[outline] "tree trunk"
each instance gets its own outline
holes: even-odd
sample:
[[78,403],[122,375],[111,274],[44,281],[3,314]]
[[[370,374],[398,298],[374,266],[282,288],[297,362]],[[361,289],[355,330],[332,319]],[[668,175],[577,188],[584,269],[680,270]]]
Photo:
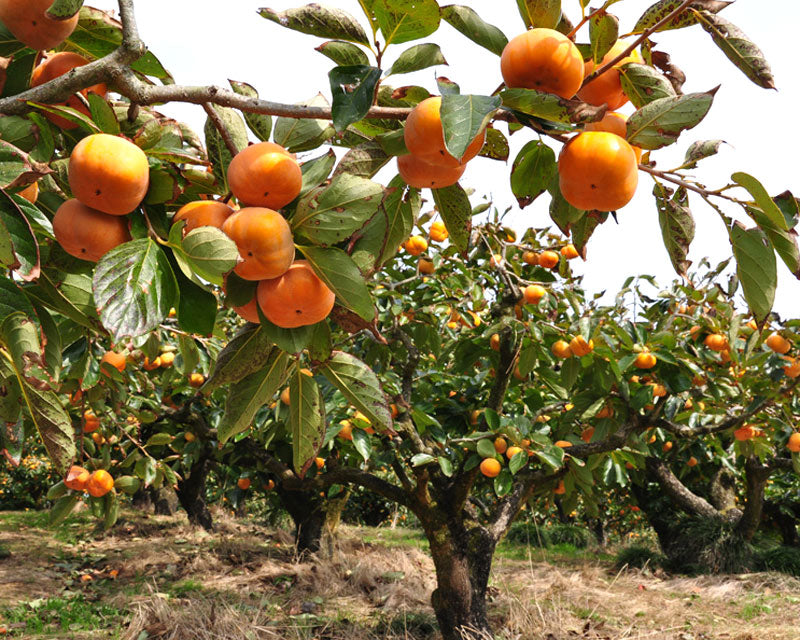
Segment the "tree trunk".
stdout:
[[178,498],[174,490],[170,487],[163,486],[158,489],[151,489],[151,498],[154,508],[154,513],[157,515],[171,516],[175,514],[178,506]]
[[605,547],[607,543],[607,536],[604,524],[604,521],[601,517],[588,519],[588,522],[590,529],[594,535],[598,546]]
[[321,549],[322,545],[323,534],[327,534],[329,543],[328,552],[332,554],[332,539],[340,521],[341,515],[350,493],[349,489],[343,491],[331,498],[320,496],[316,491],[288,490],[278,484],[277,491],[283,505],[295,524],[295,544],[298,554],[316,553]]
[[764,492],[770,473],[770,468],[763,465],[753,456],[745,462],[746,494],[745,509],[737,524],[737,531],[746,541],[751,541],[760,523],[763,509]]
[[779,532],[781,536],[783,545],[796,547],[800,545],[800,536],[798,536],[797,520],[796,517],[787,513],[781,508],[783,505],[779,503],[771,501],[765,501],[763,507],[764,516]]
[[213,528],[212,519],[205,500],[206,490],[206,479],[209,460],[204,454],[199,459],[193,463],[188,476],[179,481],[177,493],[180,504],[186,512],[189,520],[193,525],[198,525],[209,531]]
[[150,490],[143,488],[139,488],[133,495],[131,499],[132,505],[135,509],[147,512],[153,507]]
[[432,595],[431,600],[439,625],[444,640],[484,639],[493,637],[486,612],[486,593],[495,543],[488,531],[477,523],[468,529],[463,522],[450,522],[449,525],[441,522],[436,528],[425,528],[437,576],[437,586]]

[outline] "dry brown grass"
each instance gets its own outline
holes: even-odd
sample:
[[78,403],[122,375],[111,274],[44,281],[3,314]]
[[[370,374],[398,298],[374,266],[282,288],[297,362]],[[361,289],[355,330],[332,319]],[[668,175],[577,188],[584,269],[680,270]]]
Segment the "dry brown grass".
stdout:
[[[3,535],[15,562],[0,562],[0,605],[61,593],[65,581],[57,560],[70,553],[77,565],[82,557],[99,576],[113,567],[121,571],[116,582],[97,580],[81,587],[88,597],[99,598],[131,612],[121,639],[136,640],[144,630],[152,640],[256,640],[278,638],[332,640],[422,639],[434,637],[429,597],[435,585],[432,562],[424,551],[410,547],[364,542],[365,530],[346,526],[332,552],[301,562],[294,556],[289,534],[218,515],[219,530],[212,535],[190,527],[182,519],[133,516],[109,534],[92,534],[72,547],[53,540],[51,531],[32,529]],[[760,573],[735,576],[673,577],[638,571],[616,572],[590,554],[569,562],[546,562],[537,550],[528,561],[499,558],[495,563],[490,591],[490,614],[495,629],[507,640],[800,640],[800,582],[775,574]],[[24,582],[20,576],[35,576],[32,582]]]

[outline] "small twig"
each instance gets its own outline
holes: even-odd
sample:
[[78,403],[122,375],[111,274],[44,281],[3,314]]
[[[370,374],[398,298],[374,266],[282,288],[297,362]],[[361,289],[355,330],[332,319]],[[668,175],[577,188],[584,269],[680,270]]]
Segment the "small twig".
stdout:
[[743,206],[743,202],[735,198],[723,194],[722,190],[710,191],[703,188],[697,185],[676,177],[670,175],[666,172],[658,170],[643,164],[639,164],[639,170],[643,171],[663,180],[677,185],[699,194],[705,198],[715,196]]
[[593,11],[589,14],[583,16],[581,20],[566,36],[569,39],[573,41],[578,31],[590,20],[596,15],[600,13],[605,13],[606,9],[602,7]]
[[612,60],[605,64],[585,78],[581,86],[583,87],[600,75],[612,68],[631,53],[637,46],[655,32],[662,26],[672,20],[689,7],[694,0],[685,0],[676,9],[654,25],[645,31],[619,54]]
[[202,105],[204,110],[207,114],[209,119],[217,130],[222,138],[231,156],[236,156],[240,150],[234,141],[228,129],[217,112],[211,104],[206,102]]

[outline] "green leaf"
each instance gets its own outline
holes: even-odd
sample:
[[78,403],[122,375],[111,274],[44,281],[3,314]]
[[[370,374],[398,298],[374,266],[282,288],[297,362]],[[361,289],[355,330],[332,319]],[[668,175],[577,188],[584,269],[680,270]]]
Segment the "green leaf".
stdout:
[[[232,155],[218,130],[210,118],[206,118],[204,132],[208,157],[214,174],[219,184],[223,186],[224,190],[228,191],[227,174],[228,167],[232,159]],[[231,139],[239,151],[245,148],[248,144],[247,130],[241,116],[234,110],[229,108],[211,105],[220,118]]]
[[80,500],[81,495],[79,491],[60,498],[56,501],[50,511],[49,520],[49,525],[54,526],[64,521],[68,517]]
[[369,435],[360,429],[353,429],[352,434],[352,441],[356,450],[366,462],[368,460],[371,454],[371,447]]
[[441,118],[445,145],[449,153],[458,159],[462,158],[468,147],[475,138],[487,125],[491,116],[500,105],[501,101],[498,96],[460,95],[451,94],[442,96],[441,109]]
[[513,478],[507,469],[503,469],[499,475],[494,478],[493,487],[496,494],[499,497],[506,495],[510,492],[513,482]]
[[688,169],[696,167],[698,161],[714,155],[719,152],[719,147],[725,142],[722,140],[703,140],[692,143],[689,147],[685,155],[683,167]]
[[768,237],[775,250],[784,262],[789,270],[796,278],[800,279],[800,249],[798,248],[797,235],[794,230],[787,231],[777,228],[765,214],[758,207],[747,206],[746,209],[749,214]]
[[266,349],[267,357],[262,366],[255,371],[232,383],[227,394],[224,413],[218,426],[218,436],[220,443],[224,443],[235,435],[248,429],[256,413],[260,407],[269,402],[284,382],[290,355],[276,348]]
[[26,153],[4,140],[0,140],[0,188],[4,189],[20,187],[52,172],[46,165],[36,162]]
[[83,4],[83,0],[54,0],[46,13],[50,18],[57,20],[65,20],[71,18],[80,11]]
[[114,486],[117,491],[121,491],[129,495],[135,494],[139,489],[141,485],[141,481],[137,477],[129,475],[117,477],[115,480]]
[[592,58],[595,64],[599,65],[605,56],[616,42],[619,35],[619,21],[614,15],[602,12],[598,12],[589,20],[589,33]]
[[[111,53],[119,47],[122,42],[122,27],[120,22],[114,19],[107,13],[99,9],[83,6],[80,11],[80,16],[77,26],[73,32],[62,45],[63,49],[76,52],[90,59],[99,59]],[[148,51],[130,65],[134,71],[166,81],[171,82],[172,78],[152,52]]]
[[124,336],[136,337],[154,329],[165,319],[178,294],[175,276],[163,251],[153,240],[146,238],[129,242],[112,249],[98,262],[93,279],[93,292],[101,322],[117,341]]
[[67,317],[79,324],[93,330],[99,328],[95,321],[97,317],[92,292],[92,278],[86,273],[63,273],[50,270],[44,270],[35,284],[26,287],[27,294],[33,299]]
[[[248,127],[256,136],[261,141],[268,141],[270,137],[272,129],[272,116],[265,114],[254,113],[248,112],[241,112]],[[257,99],[259,95],[256,89],[247,83],[239,81],[229,80],[231,86],[233,91],[238,94]]]
[[688,204],[688,193],[682,186],[674,193],[660,182],[656,182],[653,190],[664,244],[676,272],[683,277],[687,277],[687,270],[691,263],[688,259],[688,252],[695,235],[695,222]]
[[87,98],[92,119],[102,132],[117,136],[120,132],[119,123],[112,107],[106,99],[94,93],[90,93]]
[[61,335],[58,326],[50,313],[41,305],[35,305],[35,313],[41,327],[44,343],[44,358],[47,370],[54,381],[58,381],[61,369],[62,361],[62,344]]
[[555,29],[562,17],[561,4],[561,0],[517,0],[517,6],[521,17],[527,29],[528,28],[546,28]]
[[[217,312],[218,302],[216,296],[212,293],[188,278],[179,268],[173,269],[178,289],[178,303],[176,308],[179,328],[189,333],[210,336],[213,332]],[[173,253],[171,264],[178,266]]]
[[200,276],[210,280],[207,276],[219,278],[224,274],[232,270],[236,265],[239,255],[235,242],[219,229],[211,226],[203,226],[193,230],[184,237],[182,243],[182,248],[191,267]]
[[491,127],[487,127],[486,132],[486,140],[479,154],[480,156],[489,158],[495,160],[499,160],[504,162],[508,160],[510,151],[508,140],[504,134],[498,130]]
[[41,132],[38,127],[31,119],[20,116],[14,116],[4,115],[0,117],[0,139],[17,148],[27,153],[29,153],[37,146]]
[[557,165],[554,151],[548,146],[538,140],[532,140],[523,146],[513,162],[510,178],[511,188],[520,208],[524,208],[530,204],[540,195],[544,193],[557,174]]
[[259,9],[259,15],[284,27],[307,34],[313,35],[323,38],[330,38],[369,45],[369,39],[361,26],[352,15],[346,12],[338,9],[317,4],[310,4],[305,6],[285,11],[277,11],[267,8]]
[[[652,27],[673,12],[682,4],[683,0],[660,0],[648,8],[639,19],[631,33],[639,34]],[[697,12],[687,9],[679,14],[659,29],[659,31],[682,28],[693,25],[698,23]],[[704,9],[715,13],[732,3],[727,1],[709,0],[695,0],[691,7]]]
[[569,233],[572,225],[578,222],[586,215],[586,211],[578,209],[567,202],[561,192],[559,184],[559,178],[557,172],[552,178],[548,188],[551,198],[549,209],[550,216],[553,221],[565,235]]
[[416,468],[430,464],[436,461],[436,458],[428,454],[422,453],[413,455],[410,460],[412,467]]
[[263,368],[270,359],[272,343],[261,326],[250,323],[240,329],[219,353],[213,369],[203,388],[203,392],[210,392],[219,387],[236,382]]
[[786,219],[778,206],[772,199],[762,184],[755,177],[743,172],[732,173],[731,178],[734,182],[747,190],[753,198],[758,206],[764,213],[772,224],[777,228],[785,231],[789,229]]
[[388,163],[390,157],[383,149],[379,142],[374,140],[370,140],[354,147],[347,151],[337,166],[333,177],[346,173],[365,178],[371,178],[384,166]]
[[334,150],[330,149],[322,155],[304,162],[301,166],[302,178],[302,182],[300,196],[304,195],[324,182],[328,177],[336,161],[336,156]]
[[484,458],[492,458],[496,457],[497,453],[492,440],[485,438],[478,441],[476,447],[478,455]]
[[512,89],[504,89],[500,94],[503,106],[528,115],[550,121],[564,123],[582,123],[600,120],[605,112],[605,107],[599,107],[576,100],[567,100],[553,94],[527,89],[516,88]]
[[158,433],[151,436],[147,441],[144,446],[146,447],[151,446],[162,446],[171,443],[173,439],[173,435],[166,433]]
[[293,468],[302,477],[313,462],[314,457],[322,444],[325,434],[325,407],[321,392],[313,377],[308,376],[301,372],[300,368],[296,367],[294,372],[290,379],[290,405],[289,422],[292,438]]
[[707,11],[701,11],[699,20],[703,28],[711,35],[714,42],[723,52],[729,60],[753,82],[762,88],[771,89],[775,88],[773,76],[769,64],[758,46],[754,43],[735,25],[723,18]]
[[516,473],[527,465],[529,456],[525,450],[518,452],[513,456],[509,462],[509,470],[512,475],[516,475]]
[[540,460],[555,470],[561,468],[563,464],[564,450],[551,444],[550,446],[542,450],[535,450],[534,453]]
[[403,74],[417,71],[434,66],[448,64],[441,51],[439,45],[432,43],[426,43],[412,46],[401,53],[390,69],[387,75]]
[[449,240],[462,254],[467,251],[471,226],[472,211],[467,194],[458,183],[449,187],[432,190],[434,201],[449,234]]
[[24,405],[31,420],[37,429],[55,469],[61,474],[66,473],[76,453],[72,424],[67,414],[62,407],[58,396],[50,387],[44,361],[39,343],[36,325],[21,312],[10,314],[0,325],[0,341],[8,351],[0,350],[0,379],[7,378],[12,375],[16,378]]
[[32,206],[19,196],[12,196],[4,190],[0,190],[0,264],[10,268],[24,281],[32,281],[40,276],[40,259],[39,246],[29,221],[24,212],[28,208]]
[[[507,38],[499,28],[484,21],[475,10],[467,6],[455,5],[441,6],[441,17],[453,27],[475,43],[499,56],[508,42]],[[560,4],[560,0],[552,1]]]
[[[317,119],[300,119],[281,117],[276,120],[273,135],[274,142],[283,146],[293,153],[315,149],[335,134],[335,128],[325,120]],[[308,101],[298,103],[303,106],[322,107],[328,107],[328,102],[322,95],[318,95]]]
[[298,202],[296,211],[291,220],[293,232],[319,245],[330,245],[337,244],[348,238],[365,224],[380,206],[383,187],[379,184],[367,179],[348,174],[341,174],[331,181],[330,185],[311,191]]
[[630,143],[645,149],[657,149],[674,143],[682,131],[692,128],[701,122],[710,109],[717,89],[708,92],[688,94],[670,98],[660,98],[649,103],[630,116],[627,123],[627,138]]
[[254,281],[246,280],[238,276],[235,272],[231,272],[225,279],[225,301],[228,306],[243,306],[252,301],[256,294],[258,281]]
[[333,40],[322,44],[314,49],[326,56],[340,66],[360,65],[369,66],[369,60],[367,55],[362,48],[352,43],[339,40]]
[[628,63],[619,67],[620,79],[624,93],[636,108],[640,108],[658,99],[676,96],[675,90],[668,78],[649,65],[634,63]]
[[387,405],[387,401],[379,380],[371,368],[357,358],[347,353],[334,350],[330,358],[319,367],[318,371],[326,377],[331,384],[337,388],[354,407],[368,417],[372,425],[380,432],[391,431],[393,426],[391,414]]
[[372,103],[376,86],[380,78],[381,70],[375,67],[360,65],[335,67],[328,73],[333,101],[332,106],[332,118],[335,130],[341,134],[348,126],[363,119],[367,114]]
[[763,322],[770,312],[774,303],[777,281],[776,260],[773,248],[763,231],[757,228],[746,229],[736,221],[730,230],[730,237],[737,264],[737,274],[741,283],[745,299],[755,318],[758,323]]
[[384,37],[385,43],[384,48],[391,44],[398,44],[426,37],[438,29],[440,21],[439,7],[436,0],[373,0],[371,8],[379,28]]
[[266,333],[267,338],[283,351],[292,354],[297,354],[307,347],[313,337],[315,330],[315,325],[310,325],[289,329],[278,327],[270,322],[263,314],[259,306],[258,310],[261,326]]
[[35,317],[34,308],[19,286],[13,279],[4,276],[0,276],[0,322],[2,322],[7,316],[16,311],[21,311],[28,317]]
[[298,247],[321,280],[334,292],[338,304],[354,312],[367,321],[372,321],[375,316],[375,309],[370,294],[363,277],[357,266],[351,257],[341,249],[309,246]]

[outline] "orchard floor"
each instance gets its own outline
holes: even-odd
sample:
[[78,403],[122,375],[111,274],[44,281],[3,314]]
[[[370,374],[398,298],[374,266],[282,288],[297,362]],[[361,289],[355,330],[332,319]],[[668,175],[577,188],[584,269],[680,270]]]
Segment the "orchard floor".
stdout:
[[[433,570],[418,532],[408,529],[343,527],[331,556],[298,563],[293,556],[289,534],[246,520],[235,520],[217,513],[218,530],[212,534],[188,527],[183,517],[153,517],[126,511],[111,533],[98,533],[90,517],[77,514],[54,530],[46,528],[46,513],[0,512],[0,545],[12,553],[0,561],[0,626],[13,638],[156,640],[254,640],[288,638],[299,640],[436,639],[438,635],[428,596],[434,586]],[[614,572],[610,557],[595,552],[549,551],[504,543],[499,551],[492,576],[490,613],[499,638],[557,640],[800,640],[800,581],[770,573],[694,578],[647,574],[640,571]]]

